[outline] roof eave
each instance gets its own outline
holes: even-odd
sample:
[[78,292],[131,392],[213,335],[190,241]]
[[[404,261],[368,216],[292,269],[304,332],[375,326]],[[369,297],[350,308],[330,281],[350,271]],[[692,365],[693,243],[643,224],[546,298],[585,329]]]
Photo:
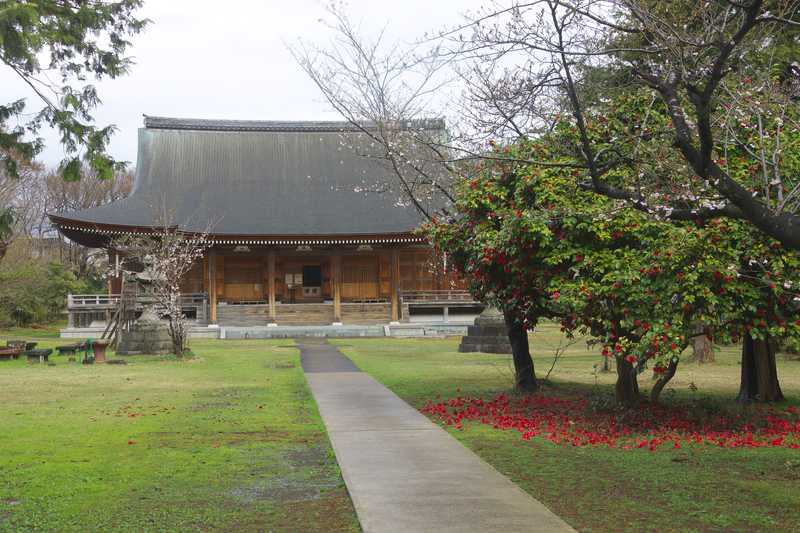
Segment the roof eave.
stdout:
[[[402,232],[312,235],[231,234],[208,233],[210,240],[217,245],[321,245],[405,244],[426,243],[427,239],[413,231]],[[81,240],[87,241],[87,237],[93,241],[105,241],[129,235],[139,235],[156,234],[158,230],[154,227],[101,224],[77,220],[53,214],[47,214],[51,221],[65,236],[82,244]],[[186,232],[187,235],[195,235],[197,232]]]

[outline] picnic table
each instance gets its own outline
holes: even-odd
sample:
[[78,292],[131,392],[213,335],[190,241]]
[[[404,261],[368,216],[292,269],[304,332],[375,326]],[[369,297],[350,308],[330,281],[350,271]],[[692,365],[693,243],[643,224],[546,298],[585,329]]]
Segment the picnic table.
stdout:
[[80,343],[77,343],[68,345],[64,345],[56,347],[56,349],[60,355],[72,355],[79,351],[84,351],[87,349],[87,345],[84,341]]
[[49,356],[52,352],[52,349],[32,349],[24,352],[25,357],[26,356],[29,363],[41,363],[45,362],[49,360]]
[[20,347],[7,347],[5,348],[0,348],[0,360],[6,360],[17,359],[24,350]]
[[38,343],[36,342],[31,342],[23,340],[10,340],[6,343],[8,348],[20,348],[24,351],[35,349]]

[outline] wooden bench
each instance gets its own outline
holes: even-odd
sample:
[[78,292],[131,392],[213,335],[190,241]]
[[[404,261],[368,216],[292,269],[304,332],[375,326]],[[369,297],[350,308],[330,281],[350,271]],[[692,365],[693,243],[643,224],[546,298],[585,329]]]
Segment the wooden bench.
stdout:
[[24,350],[18,347],[14,347],[8,348],[0,348],[0,360],[8,360],[17,359]]
[[83,343],[79,343],[68,345],[64,345],[56,347],[56,349],[59,353],[59,355],[73,355],[79,351],[85,351],[87,347],[85,342]]
[[8,348],[20,348],[22,351],[35,349],[38,343],[36,342],[32,342],[21,340],[10,340],[6,343]]
[[25,357],[26,356],[29,363],[41,363],[45,362],[49,360],[49,356],[52,352],[52,349],[32,349],[24,352]]

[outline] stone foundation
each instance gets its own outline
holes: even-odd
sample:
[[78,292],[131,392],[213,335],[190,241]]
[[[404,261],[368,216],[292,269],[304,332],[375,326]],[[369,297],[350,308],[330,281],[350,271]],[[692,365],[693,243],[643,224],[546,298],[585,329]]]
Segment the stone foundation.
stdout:
[[510,354],[512,351],[504,318],[498,310],[487,307],[475,320],[475,324],[467,327],[467,335],[463,337],[458,350],[464,353],[475,352],[504,354]]
[[133,324],[130,331],[126,331],[120,332],[120,337],[118,347],[116,351],[117,355],[162,354],[172,353],[172,342],[169,332],[169,328],[167,324],[160,320],[144,320],[140,319]]

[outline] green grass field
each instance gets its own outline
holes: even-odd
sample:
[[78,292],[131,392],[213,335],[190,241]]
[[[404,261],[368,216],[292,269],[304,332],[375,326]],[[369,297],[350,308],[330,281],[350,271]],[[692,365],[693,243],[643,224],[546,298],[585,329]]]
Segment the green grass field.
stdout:
[[[197,358],[183,361],[160,357],[129,356],[127,365],[82,365],[68,362],[66,357],[51,357],[55,365],[30,365],[23,361],[0,362],[0,531],[359,531],[358,523],[315,405],[306,386],[298,355],[291,342],[243,341],[198,341],[191,343]],[[66,343],[45,330],[15,331],[0,333],[0,339],[38,337],[42,348]]]
[[[524,442],[516,431],[502,431],[480,423],[466,423],[463,430],[447,428],[455,437],[581,531],[800,531],[800,450],[783,448],[741,449],[694,448],[627,451],[597,447],[556,446],[540,437]],[[487,397],[508,390],[514,371],[508,356],[457,353],[458,339],[407,340],[343,339],[334,342],[362,368],[419,409],[429,400],[465,395]],[[694,402],[726,411],[742,409],[731,402],[737,391],[739,372],[737,347],[719,350],[716,363],[708,365],[685,364],[662,397],[664,402]],[[601,402],[613,397],[614,374],[596,372],[594,366],[602,361],[596,350],[588,350],[584,341],[569,345],[553,370],[543,392],[555,396],[583,395]],[[546,326],[530,337],[539,376],[543,378],[553,362],[553,351],[564,342],[556,327]],[[800,363],[781,360],[779,370],[787,405],[800,403]],[[651,383],[646,374],[639,379],[645,392]]]
[[[180,362],[168,357],[129,357],[127,365],[80,365],[54,355],[52,366],[16,361],[0,363],[0,531],[359,531],[359,526],[291,341],[197,341],[191,344],[197,357]],[[748,449],[683,448],[657,451],[558,446],[538,437],[524,442],[516,431],[502,431],[480,423],[466,423],[463,430],[448,428],[449,432],[581,531],[800,531],[800,451],[783,448]],[[514,372],[508,355],[458,354],[454,339],[344,339],[333,341],[360,366],[418,408],[430,400],[465,395],[487,397],[508,390]],[[684,364],[663,396],[665,403],[692,402],[718,410],[741,409],[731,402],[738,383],[738,352],[734,347],[719,350],[716,363],[709,365]],[[600,356],[580,341],[566,347],[543,388],[546,395],[566,397],[580,395],[602,404],[612,397],[613,374],[596,371]],[[557,328],[547,325],[530,337],[538,374],[543,378],[552,364],[554,350],[565,343]],[[779,371],[788,406],[800,404],[800,362],[780,360]],[[1,331],[0,344],[11,338],[38,339],[43,348],[70,342],[56,339],[56,328]],[[651,383],[643,374],[640,382],[645,392]]]

